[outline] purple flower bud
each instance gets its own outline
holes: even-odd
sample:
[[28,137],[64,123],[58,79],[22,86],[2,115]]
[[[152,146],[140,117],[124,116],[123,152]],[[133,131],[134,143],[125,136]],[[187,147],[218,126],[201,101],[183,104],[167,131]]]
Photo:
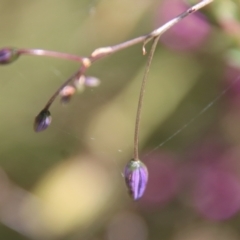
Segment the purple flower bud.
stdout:
[[75,79],[74,84],[74,85],[78,92],[83,92],[85,89],[85,76],[83,75],[81,76],[80,77],[80,78]]
[[36,117],[34,123],[34,128],[35,132],[39,132],[44,130],[50,125],[51,121],[51,115],[49,111],[45,109],[41,111]]
[[67,104],[69,102],[76,91],[76,89],[72,86],[68,85],[64,87],[59,94],[60,94],[61,98],[60,100],[62,104]]
[[85,81],[85,86],[90,87],[96,87],[100,85],[100,80],[98,78],[91,76],[86,76]]
[[0,64],[7,64],[11,63],[17,59],[19,55],[16,49],[12,48],[4,48],[0,50]]
[[82,76],[74,81],[74,85],[78,91],[82,92],[83,91],[85,87],[98,87],[100,84],[100,80],[97,78],[92,76],[88,76],[82,75]]
[[124,174],[125,176],[125,181],[130,193],[131,197],[135,200],[137,200],[142,197],[146,187],[148,179],[148,172],[147,167],[139,160],[135,160],[133,159],[129,161],[125,168]]

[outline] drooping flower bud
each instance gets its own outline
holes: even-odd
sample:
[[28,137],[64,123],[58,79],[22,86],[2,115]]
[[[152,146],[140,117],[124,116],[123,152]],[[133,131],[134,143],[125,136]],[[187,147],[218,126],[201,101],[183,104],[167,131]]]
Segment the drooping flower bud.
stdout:
[[12,48],[2,48],[4,49],[0,49],[0,64],[7,64],[11,63],[16,60],[19,56],[19,55],[16,49]]
[[35,132],[39,132],[44,130],[51,124],[51,120],[52,120],[50,112],[47,110],[45,109],[41,111],[36,117],[34,123],[34,128]]
[[141,198],[146,188],[147,183],[148,179],[148,172],[147,168],[144,163],[139,160],[137,160],[131,159],[127,164],[125,168],[124,174],[127,187],[128,187],[130,196],[135,200],[137,200]]
[[82,75],[82,76],[74,81],[74,84],[77,90],[81,92],[83,91],[85,87],[98,87],[100,84],[100,80],[98,78],[91,76],[86,76]]
[[61,101],[62,104],[67,104],[69,102],[76,91],[76,89],[72,86],[68,85],[64,87],[59,94],[61,97],[60,101]]

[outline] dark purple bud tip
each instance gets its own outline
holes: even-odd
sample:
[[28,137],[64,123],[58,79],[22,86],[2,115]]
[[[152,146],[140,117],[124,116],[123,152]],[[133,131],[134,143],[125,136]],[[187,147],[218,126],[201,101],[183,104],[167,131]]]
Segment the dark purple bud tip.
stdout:
[[41,111],[36,117],[34,123],[34,128],[35,132],[39,132],[45,130],[51,123],[51,115],[49,111],[44,109],[44,110]]
[[0,49],[0,64],[7,64],[11,63],[16,60],[19,56],[17,49],[11,48],[2,48],[4,49]]
[[130,196],[135,200],[137,200],[141,198],[146,188],[147,183],[148,179],[148,172],[147,168],[144,163],[143,163],[139,160],[137,160],[131,159],[126,166],[124,171],[125,181],[127,186],[129,190]]

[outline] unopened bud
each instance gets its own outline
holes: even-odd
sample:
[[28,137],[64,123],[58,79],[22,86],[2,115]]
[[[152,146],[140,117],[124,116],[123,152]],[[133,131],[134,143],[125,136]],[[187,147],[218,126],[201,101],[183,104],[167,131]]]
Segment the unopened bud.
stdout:
[[19,56],[19,55],[16,49],[12,48],[2,48],[4,49],[0,49],[0,64],[7,64],[11,63],[16,60]]
[[41,111],[36,117],[34,123],[34,128],[35,132],[39,132],[45,130],[51,123],[51,119],[52,121],[51,115],[49,111],[44,109],[44,110]]
[[83,75],[81,76],[74,81],[74,85],[78,92],[83,92],[85,88],[85,81],[86,77]]
[[85,84],[84,82],[85,86],[92,87],[96,87],[100,85],[100,80],[98,78],[91,76],[86,76],[85,79]]
[[129,161],[125,168],[124,174],[125,178],[125,181],[129,191],[130,196],[135,200],[137,200],[142,197],[143,194],[146,188],[147,183],[148,179],[148,172],[147,168],[144,163],[139,160],[135,160],[133,159]]
[[68,85],[64,87],[59,94],[60,94],[61,98],[60,100],[62,104],[66,104],[70,101],[76,90],[73,86]]

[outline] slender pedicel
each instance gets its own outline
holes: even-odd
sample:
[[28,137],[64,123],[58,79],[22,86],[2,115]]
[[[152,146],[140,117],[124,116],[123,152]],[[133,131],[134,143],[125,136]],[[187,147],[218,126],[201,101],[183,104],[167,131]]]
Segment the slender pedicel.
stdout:
[[133,159],[139,159],[139,131],[141,116],[142,107],[145,89],[146,84],[148,75],[155,50],[160,37],[160,34],[159,36],[155,38],[149,54],[149,55],[146,68],[145,69],[144,76],[143,78],[139,96],[139,99],[137,109],[136,119],[135,123],[134,140],[134,152]]
[[129,190],[130,196],[135,200],[137,200],[142,197],[146,188],[148,180],[148,171],[146,166],[140,161],[138,157],[139,155],[139,130],[141,113],[145,88],[146,83],[150,67],[156,47],[160,36],[159,36],[154,39],[154,41],[150,51],[144,75],[142,82],[139,98],[137,110],[135,126],[134,141],[134,158],[129,161],[126,166],[125,169],[124,173],[125,179],[126,184]]
[[81,69],[77,71],[64,82],[55,92],[48,101],[44,108],[45,109],[49,109],[51,105],[54,101],[56,98],[64,88],[66,86],[76,79],[77,79],[82,75],[85,70],[85,67],[84,69],[83,65]]
[[83,63],[84,59],[85,58],[76,55],[64,53],[54,51],[39,49],[26,49],[22,48],[17,50],[18,55],[25,55],[42,56],[51,57],[56,58],[63,59],[71,61],[80,62],[78,63]]

